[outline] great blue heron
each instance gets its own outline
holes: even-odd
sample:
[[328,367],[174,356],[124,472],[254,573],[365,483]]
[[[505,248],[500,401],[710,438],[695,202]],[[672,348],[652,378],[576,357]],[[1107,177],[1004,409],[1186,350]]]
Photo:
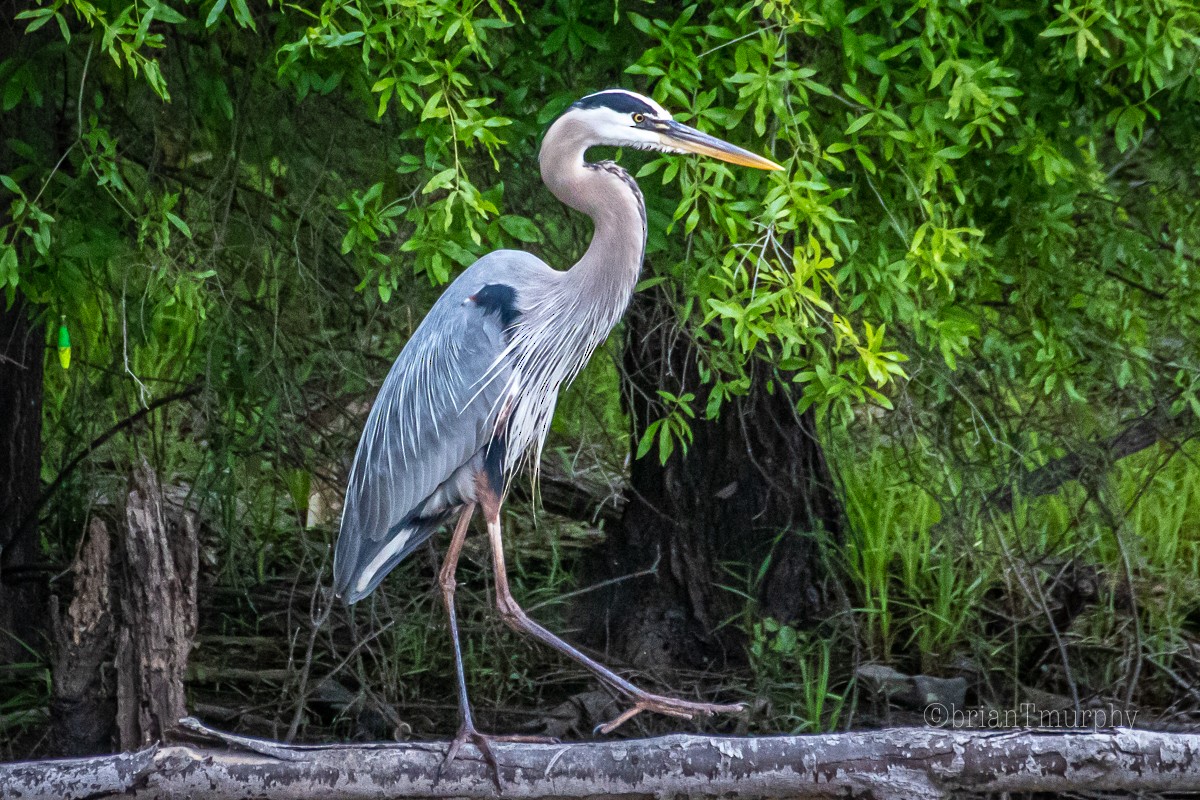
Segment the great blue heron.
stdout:
[[474,726],[467,694],[454,605],[456,565],[476,506],[483,510],[493,557],[497,608],[505,623],[576,660],[633,705],[601,729],[607,732],[644,710],[682,717],[740,710],[740,706],[693,702],[647,693],[576,649],[528,617],[511,595],[505,569],[500,511],[508,480],[527,457],[537,464],[561,387],[573,379],[625,312],[641,270],[646,239],[646,218],[642,195],[632,176],[613,161],[589,162],[583,157],[590,146],[608,145],[678,153],[697,153],[757,169],[779,170],[778,164],[679,123],[653,99],[615,88],[582,98],[556,119],[544,137],[539,157],[542,179],[557,199],[592,218],[595,232],[585,255],[570,270],[557,271],[529,253],[502,249],[482,257],[460,275],[440,296],[395,361],[370,412],[352,467],[334,559],[335,591],[352,604],[370,594],[390,570],[454,516],[458,518],[439,577],[453,641],[462,725],[447,754],[447,765],[469,739],[495,767],[487,739]]

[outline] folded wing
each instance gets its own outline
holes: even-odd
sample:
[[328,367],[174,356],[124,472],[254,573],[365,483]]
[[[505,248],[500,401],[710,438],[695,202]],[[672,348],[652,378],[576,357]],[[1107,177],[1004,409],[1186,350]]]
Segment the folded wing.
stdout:
[[501,397],[509,382],[509,369],[500,361],[506,345],[505,329],[513,320],[492,305],[473,300],[483,282],[470,280],[469,270],[440,297],[394,363],[370,412],[351,470],[334,561],[335,591],[351,603],[369,594],[392,568],[425,541],[463,501],[456,487],[463,468],[485,448],[494,436]]

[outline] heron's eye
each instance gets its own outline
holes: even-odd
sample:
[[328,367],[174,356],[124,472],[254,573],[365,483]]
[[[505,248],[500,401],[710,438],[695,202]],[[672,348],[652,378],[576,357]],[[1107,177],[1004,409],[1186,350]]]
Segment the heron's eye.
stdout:
[[641,124],[645,121],[645,116],[640,113],[633,113],[632,117],[634,124]]

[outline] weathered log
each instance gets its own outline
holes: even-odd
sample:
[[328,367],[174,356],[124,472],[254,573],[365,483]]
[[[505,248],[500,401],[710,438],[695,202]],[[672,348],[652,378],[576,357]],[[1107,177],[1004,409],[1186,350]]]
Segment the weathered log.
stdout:
[[[856,798],[923,800],[963,792],[1200,792],[1200,735],[1113,729],[1095,731],[894,729],[796,737],[724,738],[678,735],[651,739],[535,745],[494,744],[505,798],[588,798],[612,795],[630,800],[675,795],[757,798]],[[217,733],[227,750],[197,745],[154,746],[135,753],[86,759],[0,764],[0,784],[6,797],[104,798],[112,796],[225,800],[229,798],[324,799],[492,797],[497,794],[488,769],[472,748],[437,778],[446,743],[296,746]],[[186,720],[192,730],[205,730],[196,721]]]

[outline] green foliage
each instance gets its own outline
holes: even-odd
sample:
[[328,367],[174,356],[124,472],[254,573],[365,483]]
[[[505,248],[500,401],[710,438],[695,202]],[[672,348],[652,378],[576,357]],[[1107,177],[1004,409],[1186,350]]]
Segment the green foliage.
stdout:
[[783,706],[773,709],[772,729],[779,728],[793,734],[823,732],[837,729],[845,710],[846,694],[833,692],[832,683],[839,679],[833,670],[831,640],[814,636],[768,617],[752,624],[748,650],[756,688],[761,694],[783,698]]
[[[1194,282],[1175,278],[1194,260],[1195,173],[1189,145],[1141,148],[1147,119],[1160,120],[1162,140],[1192,142],[1184,132],[1196,119],[1197,14],[1187,6],[1126,5],[1118,12],[1062,4],[1049,16],[1034,10],[872,3],[847,13],[839,4],[765,5],[765,21],[748,8],[688,6],[675,18],[652,20],[631,13],[630,21],[655,43],[630,71],[651,78],[655,98],[721,130],[752,129],[788,169],[787,176],[739,176],[740,192],[730,192],[726,167],[657,160],[642,170],[671,180],[679,169],[681,196],[674,214],[688,236],[670,270],[704,323],[721,322],[710,347],[707,378],[715,385],[705,411],[711,416],[744,385],[744,354],[765,357],[802,386],[804,403],[847,420],[851,408],[866,401],[888,408],[906,374],[899,365],[913,347],[940,356],[939,378],[920,386],[944,394],[966,356],[1060,402],[1085,406],[1108,394],[1113,368],[1148,390],[1156,342],[1196,336]],[[1161,158],[1183,166],[1174,179],[1145,181],[1139,175],[1158,170]],[[884,329],[900,339],[885,343]]]
[[687,420],[696,418],[691,406],[696,397],[690,392],[678,397],[664,390],[659,390],[659,396],[667,409],[664,416],[651,422],[643,433],[638,446],[636,455],[639,459],[648,453],[656,439],[658,443],[658,456],[664,464],[674,451],[677,441],[681,446],[685,455],[692,438],[691,430]]
[[[681,228],[650,247],[667,255],[654,261],[686,298],[679,306],[703,331],[704,415],[718,415],[725,399],[746,391],[745,355],[769,359],[801,390],[802,404],[845,420],[858,403],[891,406],[910,344],[938,355],[951,376],[964,356],[987,359],[1053,399],[1084,404],[1106,389],[1115,362],[1126,383],[1148,391],[1154,340],[1167,333],[1105,311],[1162,299],[1154,318],[1194,331],[1187,314],[1192,288],[1161,298],[1143,292],[1189,264],[1191,244],[1177,227],[1194,213],[1193,174],[1172,185],[1129,183],[1134,173],[1155,170],[1170,147],[1139,149],[1149,120],[1187,127],[1197,88],[1188,66],[1198,58],[1195,14],[1183,7],[1056,6],[1051,13],[991,10],[979,16],[956,4],[934,10],[886,3],[846,11],[838,5],[739,7],[689,5],[657,19],[632,10],[622,17],[648,45],[627,72],[650,83],[654,96],[702,127],[751,132],[788,167],[787,175],[746,174],[722,164],[662,157],[638,171],[678,188],[649,198]],[[373,285],[384,303],[416,273],[440,283],[492,246],[534,244],[544,237],[526,214],[502,214],[504,183],[487,184],[487,171],[500,167],[501,133],[549,96],[552,109],[572,90],[560,73],[557,86],[535,98],[504,58],[523,48],[523,36],[544,34],[542,76],[589,51],[601,56],[591,73],[607,81],[623,55],[579,9],[567,3],[526,23],[524,9],[496,2],[466,10],[448,2],[391,0],[271,10],[258,15],[277,41],[273,79],[301,99],[338,92],[399,132],[366,190],[350,185],[338,208],[345,216],[342,251],[353,254],[361,289]],[[66,44],[104,54],[166,101],[165,29],[180,28],[231,41],[260,26],[244,3],[213,3],[202,21],[158,3],[100,8],[81,2],[59,2],[22,12],[30,36],[54,19]],[[116,224],[133,218],[161,251],[170,247],[170,232],[192,233],[165,188],[151,189],[120,156],[99,108],[85,125],[81,106],[77,144],[91,176],[76,183],[104,190]],[[0,273],[10,294],[22,281],[41,302],[56,302],[65,286],[38,291],[37,270],[76,242],[52,250],[54,210],[25,195],[16,173],[4,185],[16,195],[0,254]],[[56,87],[37,85],[31,63],[5,62],[5,105],[40,104]],[[664,406],[665,435],[684,443],[687,417]],[[216,81],[205,99],[232,114],[227,84]],[[1182,403],[1197,403],[1186,366]],[[1089,257],[1102,269],[1077,269]],[[509,110],[493,112],[500,95]]]
[[[995,578],[993,565],[980,556],[984,543],[975,529],[973,541],[956,541],[945,528],[939,528],[941,509],[933,496],[916,484],[899,482],[894,476],[910,474],[908,470],[897,470],[899,454],[880,446],[868,452],[864,461],[850,460],[841,467],[840,474],[850,531],[842,554],[848,574],[857,586],[865,628],[863,636],[870,658],[888,663],[897,651],[915,650],[921,654],[921,668],[933,671],[969,639],[969,624],[980,619],[984,593]],[[972,570],[961,570],[962,558],[970,557]],[[903,630],[910,639],[896,641]]]

